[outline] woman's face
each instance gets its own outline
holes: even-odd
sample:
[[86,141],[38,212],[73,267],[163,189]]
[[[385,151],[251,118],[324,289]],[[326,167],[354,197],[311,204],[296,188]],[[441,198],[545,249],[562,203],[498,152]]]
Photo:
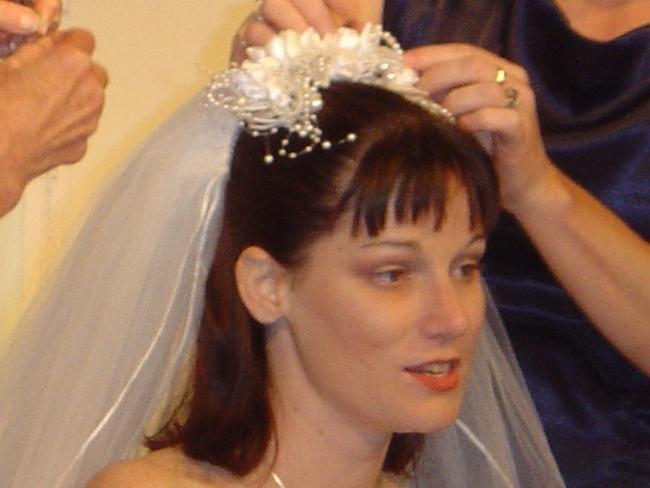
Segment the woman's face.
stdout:
[[480,279],[479,262],[484,252],[485,240],[480,231],[470,231],[467,197],[464,191],[456,190],[447,204],[447,217],[438,231],[433,230],[433,217],[425,215],[415,224],[397,224],[391,216],[384,230],[374,238],[364,234],[352,237],[350,217],[344,217],[332,233],[317,240],[310,248],[306,264],[292,273],[285,317],[289,333],[279,372],[285,380],[291,378],[292,388],[303,403],[312,396],[322,415],[333,414],[337,419],[382,433],[435,431],[449,425],[457,416],[484,313],[485,302]]

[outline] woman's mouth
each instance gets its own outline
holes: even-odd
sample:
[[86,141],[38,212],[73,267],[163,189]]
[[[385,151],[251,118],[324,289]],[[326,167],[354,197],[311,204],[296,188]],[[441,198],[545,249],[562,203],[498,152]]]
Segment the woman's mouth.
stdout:
[[444,361],[432,361],[418,366],[405,368],[405,371],[414,379],[427,388],[434,391],[447,391],[456,387],[460,381],[460,377],[458,369],[459,362],[458,358]]

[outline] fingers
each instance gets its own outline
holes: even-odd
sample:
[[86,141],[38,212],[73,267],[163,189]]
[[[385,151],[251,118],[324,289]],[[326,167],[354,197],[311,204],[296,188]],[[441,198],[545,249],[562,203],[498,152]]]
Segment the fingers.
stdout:
[[338,25],[344,25],[359,30],[363,28],[366,23],[381,24],[382,22],[383,0],[325,0],[325,1]]
[[[262,0],[259,4],[252,16],[254,21],[263,21],[268,24],[270,28],[277,31],[289,29],[301,32],[310,26],[309,17],[289,0]],[[307,1],[298,3],[323,4],[320,0],[309,0]],[[322,9],[327,10],[323,5],[321,5]]]
[[448,44],[428,45],[412,49],[405,53],[404,59],[406,64],[418,71],[425,71],[431,64],[445,61],[449,61],[460,58],[479,58],[497,65],[505,64],[515,77],[525,77],[525,70],[519,66],[491,52],[476,46],[468,44],[456,43],[446,43]]
[[406,62],[413,68],[421,72],[419,87],[430,94],[457,117],[460,123],[473,132],[519,130],[513,120],[521,117],[514,108],[520,104],[523,112],[534,112],[534,97],[530,88],[526,71],[518,65],[480,48],[464,44],[443,44],[426,46],[412,50],[405,54]]
[[264,20],[273,30],[278,31],[290,29],[301,32],[311,26],[322,34],[333,31],[338,27],[339,23],[334,14],[330,9],[324,0],[260,0],[257,5],[257,16]]
[[266,22],[276,31],[288,29],[302,31],[311,26],[321,34],[332,32],[342,25],[360,29],[368,22],[380,23],[383,6],[383,0],[261,0],[258,5],[259,12]]
[[409,51],[405,55],[405,61],[410,67],[422,73],[418,86],[429,93],[439,96],[456,87],[473,83],[496,82],[497,69],[502,68],[507,73],[508,81],[528,84],[528,76],[523,68],[490,52],[472,46],[460,44],[427,46]]
[[105,68],[100,65],[94,62],[91,66],[91,70],[93,75],[100,87],[104,89],[107,87],[109,79],[108,74]]
[[258,46],[266,44],[275,33],[268,25],[262,22],[246,19],[239,28],[232,40],[230,58],[231,62],[239,63],[246,59],[246,48],[249,46]]
[[267,24],[259,21],[254,21],[247,25],[245,33],[245,45],[263,45],[267,43],[269,39],[275,35],[275,31]]
[[24,6],[5,0],[0,0],[0,29],[15,34],[31,34],[37,32],[40,24],[40,19],[37,13],[29,7]]
[[440,102],[450,111],[457,116],[480,109],[481,107],[488,106],[500,108],[513,108],[521,102],[520,97],[527,86],[519,83],[509,82],[507,87],[493,82],[481,82],[473,84],[465,85],[451,90]]
[[[80,113],[86,112],[88,116],[98,119],[103,109],[105,97],[105,90],[108,80],[106,72],[103,68],[95,63],[93,63],[77,86],[75,96],[77,100],[77,106]],[[95,131],[96,126],[89,134]]]
[[[458,124],[465,129],[473,133],[482,133],[489,132],[495,136],[494,147],[508,148],[509,153],[524,153],[528,150],[523,145],[536,130],[537,125],[534,96],[529,86],[514,81],[507,88],[496,83],[480,83],[464,86],[450,91],[441,103],[450,110],[456,116]],[[515,94],[515,99],[510,99],[511,92]],[[541,140],[532,142],[541,144]]]
[[[246,47],[251,46],[258,46],[266,44],[278,31],[289,29],[302,31],[308,28],[309,24],[302,12],[293,4],[303,0],[260,0],[257,4],[256,8],[243,22],[233,39],[231,53],[231,61],[240,62],[246,58]],[[322,3],[322,0],[307,0],[314,3]]]
[[56,30],[60,18],[61,6],[61,0],[36,0],[32,8],[9,0],[0,0],[0,58],[7,57],[23,44],[34,39],[38,35],[42,35]]
[[4,64],[13,69],[18,70],[22,67],[31,65],[38,62],[38,60],[43,58],[47,53],[51,51],[54,45],[52,38],[48,35],[43,37],[37,38],[32,42],[22,44],[13,54],[4,60]]
[[89,55],[93,54],[95,47],[95,39],[92,33],[84,29],[79,29],[77,28],[53,34],[53,38],[57,45],[64,46],[68,46],[81,51]]
[[510,109],[493,107],[488,106],[466,114],[458,118],[458,124],[465,129],[471,132],[488,132],[499,135],[501,142],[516,143],[522,128],[522,119],[516,112]]
[[417,71],[424,71],[432,64],[438,62],[447,61],[472,54],[478,50],[469,45],[457,43],[446,43],[448,44],[430,45],[426,45],[412,49],[406,52],[404,56],[404,62]]
[[[8,140],[30,142],[12,145],[6,159],[12,166],[12,179],[23,185],[33,177],[59,164],[73,163],[81,159],[87,149],[88,139],[96,130],[103,110],[108,76],[103,67],[93,61],[91,56],[95,46],[93,35],[83,29],[48,34],[20,47],[0,64],[0,75],[3,79],[0,88],[3,102],[0,106],[0,121],[10,121],[2,127],[8,133]],[[22,187],[16,183],[13,195],[19,196]]]
[[245,58],[245,50],[247,46],[265,44],[274,35],[280,31],[289,29],[301,32],[312,26],[320,35],[331,32],[343,25],[357,29],[361,29],[367,22],[380,23],[383,6],[383,0],[258,0],[256,9],[242,24],[233,40],[231,54],[231,61],[240,62]]
[[73,139],[69,139],[62,145],[58,147],[54,147],[40,159],[37,166],[33,167],[28,177],[28,181],[33,179],[60,165],[66,165],[75,163],[81,160],[87,151],[88,145],[88,135],[79,135]]
[[10,55],[19,47],[26,42],[29,41],[32,35],[28,35],[14,34],[4,31],[0,31],[0,58],[6,57]]
[[75,163],[83,157],[87,150],[89,137],[97,131],[104,103],[104,90],[98,88],[97,84],[91,76],[87,76],[75,85],[74,91],[68,95],[66,105],[53,110],[51,122],[36,135],[45,141],[34,159],[34,164],[26,168],[26,179],[30,180],[58,165]]
[[54,34],[56,48],[60,53],[56,61],[66,67],[69,74],[68,78],[72,83],[76,79],[76,84],[73,88],[77,100],[99,116],[104,103],[104,92],[108,82],[108,73],[101,65],[92,61],[91,56],[95,48],[95,40],[93,35],[88,31],[81,29],[74,29]]
[[14,175],[10,173],[6,174],[3,173],[3,178],[0,178],[0,217],[4,215],[14,208],[18,203],[24,190],[26,182],[18,178],[13,177]]
[[332,32],[337,29],[340,24],[334,13],[323,0],[302,0],[294,2],[297,9],[306,23],[306,27],[311,26],[321,34]]
[[520,201],[548,163],[538,121],[534,94],[526,71],[516,64],[478,47],[464,44],[446,44],[420,47],[405,53],[405,62],[420,73],[419,86],[454,114],[459,126],[474,134],[491,156],[499,177],[502,202],[506,209],[511,209]]
[[36,0],[34,4],[34,11],[39,15],[40,19],[39,33],[43,35],[49,32],[55,31],[58,27],[60,20],[62,5],[60,0]]

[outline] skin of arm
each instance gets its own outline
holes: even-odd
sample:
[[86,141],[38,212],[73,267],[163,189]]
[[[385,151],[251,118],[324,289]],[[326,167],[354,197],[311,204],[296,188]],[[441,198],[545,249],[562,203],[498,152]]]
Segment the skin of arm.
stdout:
[[0,215],[4,214],[16,205],[27,183],[36,176],[58,165],[76,162],[86,153],[88,137],[96,130],[103,107],[107,75],[103,68],[92,61],[91,57],[94,47],[94,39],[91,33],[84,30],[76,29],[48,35],[23,45],[13,54],[0,63]]
[[650,250],[650,244],[639,236],[612,212],[589,193],[552,166],[545,191],[531,192],[529,199],[522,200],[510,211],[520,223],[558,280],[596,327],[613,345],[644,373],[650,375]]

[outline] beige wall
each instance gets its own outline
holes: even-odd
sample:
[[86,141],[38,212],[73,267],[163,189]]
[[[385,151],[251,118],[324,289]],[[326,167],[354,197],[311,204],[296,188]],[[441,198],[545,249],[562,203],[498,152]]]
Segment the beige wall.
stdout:
[[108,70],[111,78],[102,122],[83,161],[77,165],[58,169],[31,184],[21,204],[12,212],[0,220],[0,344],[4,339],[27,302],[39,285],[77,223],[80,215],[92,199],[93,192],[114,166],[167,116],[205,83],[207,76],[197,65],[214,70],[223,68],[227,63],[230,38],[254,2],[249,0],[66,0],[62,27],[83,26],[93,31],[97,39],[96,57]]

